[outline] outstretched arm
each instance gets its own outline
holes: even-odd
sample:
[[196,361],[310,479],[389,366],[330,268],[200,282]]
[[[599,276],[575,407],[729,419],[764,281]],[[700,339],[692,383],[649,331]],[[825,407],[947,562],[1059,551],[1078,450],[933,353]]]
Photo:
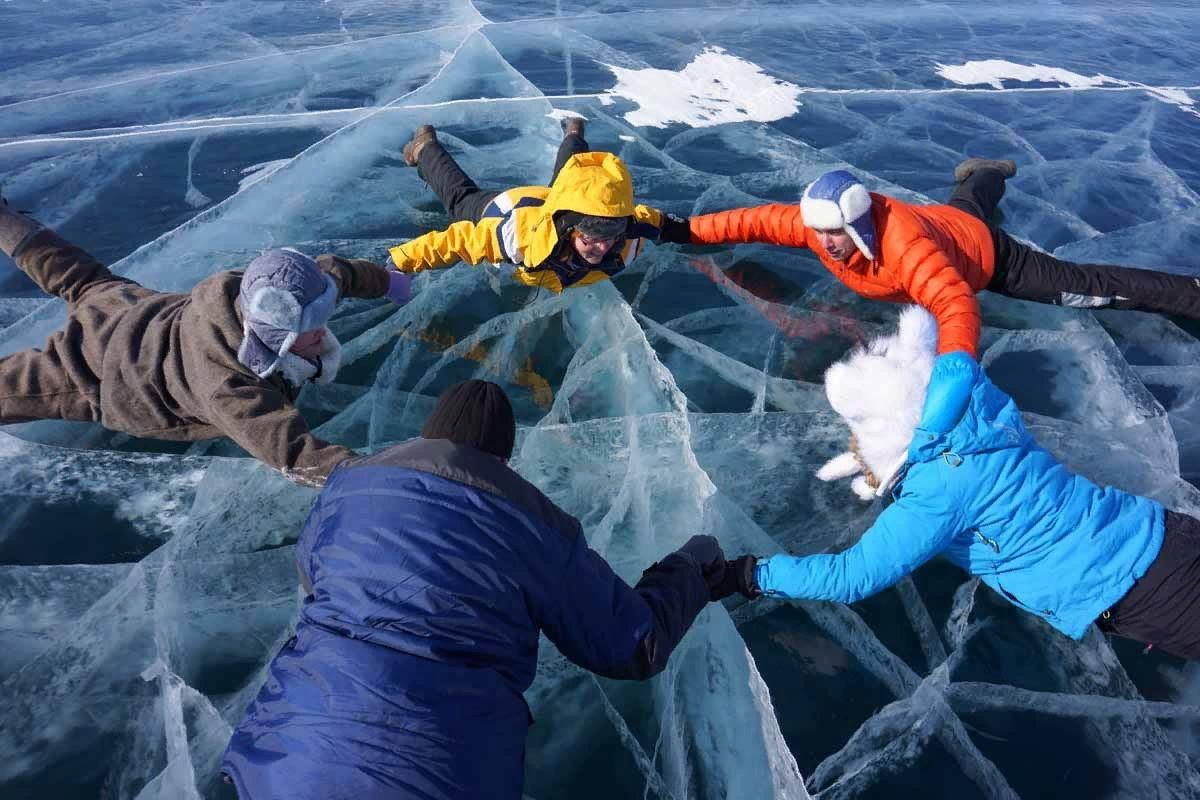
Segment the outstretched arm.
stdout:
[[930,239],[922,237],[913,241],[902,256],[901,279],[905,290],[914,301],[931,312],[938,322],[938,355],[961,349],[977,359],[982,322],[977,299],[973,290],[942,250]]
[[539,623],[546,634],[569,660],[592,671],[610,678],[643,680],[663,671],[670,656],[694,620],[709,601],[710,592],[702,564],[685,548],[670,554],[648,569],[634,588],[625,583],[598,554],[591,550],[581,534],[576,540],[556,596],[550,597]]
[[209,398],[210,421],[256,458],[279,470],[289,479],[302,485],[321,486],[335,466],[345,459],[356,455],[354,451],[342,446],[328,443],[312,435],[302,415],[280,392],[263,382],[245,375],[235,374],[223,382]]
[[758,565],[755,576],[764,594],[798,599],[823,600],[851,603],[870,596],[894,584],[943,550],[963,527],[961,517],[950,498],[943,494],[922,493],[920,497],[907,493],[882,513],[873,525],[854,546],[836,555],[817,555],[805,557],[777,555]]
[[467,221],[456,222],[443,231],[434,231],[394,247],[390,249],[391,259],[396,268],[403,272],[417,272],[445,267],[461,261],[474,265],[486,260],[494,263],[504,261],[505,257],[497,237],[499,224],[508,217],[486,218],[478,223]]
[[636,205],[634,211],[634,224],[630,237],[647,239],[659,243],[669,243],[686,244],[690,242],[689,221],[656,208],[644,205]]
[[805,230],[799,205],[783,204],[768,204],[754,207],[733,209],[716,213],[692,217],[690,221],[691,243],[698,244],[762,243],[795,247],[806,247]]
[[321,270],[332,277],[338,289],[339,299],[348,297],[369,299],[383,297],[389,286],[388,270],[383,266],[367,260],[343,258],[334,254],[324,254],[317,257],[316,262]]

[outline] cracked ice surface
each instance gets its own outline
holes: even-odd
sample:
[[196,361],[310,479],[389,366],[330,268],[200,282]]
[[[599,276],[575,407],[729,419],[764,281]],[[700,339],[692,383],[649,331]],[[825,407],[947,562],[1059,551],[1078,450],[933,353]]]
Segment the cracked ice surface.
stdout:
[[[180,291],[275,244],[382,259],[386,246],[447,222],[437,202],[399,155],[412,127],[428,121],[482,186],[545,182],[565,112],[587,116],[592,146],[616,150],[631,167],[639,200],[681,214],[797,197],[807,182],[830,167],[852,167],[873,188],[919,202],[947,198],[956,161],[975,152],[1017,159],[1001,222],[1011,233],[1073,260],[1156,266],[1200,276],[1199,13],[1188,4],[1098,12],[1079,4],[802,6],[658,1],[631,11],[622,3],[375,2],[133,2],[110,8],[82,2],[0,4],[0,170],[6,194],[126,274],[157,288]],[[696,531],[717,534],[729,553],[822,552],[852,544],[877,513],[811,473],[843,445],[845,432],[823,399],[822,372],[851,345],[894,324],[896,308],[855,298],[806,253],[744,245],[729,249],[651,248],[617,281],[551,298],[466,267],[417,278],[415,299],[401,311],[378,301],[345,302],[331,325],[346,348],[337,384],[306,389],[299,402],[321,435],[367,450],[414,436],[441,388],[473,375],[502,383],[512,396],[521,425],[515,466],[584,523],[590,542],[628,579]],[[1092,633],[1073,644],[938,561],[892,589],[853,606],[767,602],[706,610],[662,677],[643,685],[592,679],[543,644],[527,758],[527,796],[703,798],[1018,797],[1193,797],[1200,794],[1196,739],[1200,677],[1194,666]],[[0,692],[0,797],[221,798],[216,769],[224,744],[296,615],[293,541],[312,497],[222,442],[183,446],[134,440],[89,426],[36,422],[0,432]],[[984,295],[984,365],[1019,402],[1036,437],[1079,472],[1200,513],[1200,346],[1196,333],[1154,316],[1049,308]],[[0,353],[40,344],[65,313],[6,263],[0,263]]]

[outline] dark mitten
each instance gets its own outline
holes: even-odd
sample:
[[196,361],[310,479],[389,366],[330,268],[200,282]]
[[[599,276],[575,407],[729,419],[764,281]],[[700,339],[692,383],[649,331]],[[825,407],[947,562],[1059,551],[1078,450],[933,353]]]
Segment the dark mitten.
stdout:
[[697,564],[706,583],[710,590],[723,579],[725,571],[725,558],[722,550],[718,542],[714,537],[706,535],[697,535],[689,539],[677,552],[688,557]]
[[667,243],[686,244],[691,242],[690,224],[689,220],[669,213],[663,212],[658,241]]
[[744,555],[732,561],[727,562],[723,577],[718,585],[710,587],[710,600],[715,601],[721,600],[736,593],[740,593],[748,599],[754,599],[761,596],[762,592],[756,580],[755,573],[759,557],[751,555]]

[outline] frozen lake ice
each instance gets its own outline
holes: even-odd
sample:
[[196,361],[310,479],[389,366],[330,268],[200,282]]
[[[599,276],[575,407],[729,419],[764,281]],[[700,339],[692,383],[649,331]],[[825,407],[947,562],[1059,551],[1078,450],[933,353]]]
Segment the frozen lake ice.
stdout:
[[[830,168],[851,168],[872,188],[920,203],[948,198],[954,165],[969,153],[1016,159],[1020,167],[1000,208],[1006,230],[1064,258],[1200,273],[1200,10],[1190,3],[837,4],[540,2],[327,0],[91,3],[0,2],[0,176],[6,196],[129,276],[157,289],[183,291],[215,271],[240,267],[265,247],[287,245],[383,261],[388,246],[448,222],[440,204],[399,155],[413,128],[428,121],[479,184],[499,188],[547,181],[564,113],[587,116],[590,145],[619,154],[631,168],[639,201],[682,215],[798,198],[807,182]],[[808,253],[761,246],[651,248],[613,282],[552,297],[467,266],[418,277],[411,304],[345,302],[331,325],[347,349],[337,384],[306,389],[300,406],[323,437],[370,450],[414,436],[440,390],[470,376],[500,382],[512,395],[521,427],[514,466],[584,524],[589,540],[627,579],[698,531],[717,534],[728,553],[829,552],[855,541],[878,511],[812,475],[846,438],[819,385],[824,369],[854,344],[893,325],[899,308],[854,297]],[[706,610],[662,676],[640,685],[591,678],[543,643],[526,763],[529,798],[1200,797],[1200,667],[1093,632],[1076,644],[937,561],[894,588],[856,605],[767,602]],[[219,755],[297,613],[293,542],[312,497],[225,442],[180,445],[137,440],[83,424],[37,423],[0,430],[0,790],[2,798],[220,798]],[[1139,313],[1054,308],[983,295],[983,364],[1018,401],[1035,436],[1077,472],[1200,513],[1200,327]],[[0,256],[0,354],[40,344],[65,314]]]

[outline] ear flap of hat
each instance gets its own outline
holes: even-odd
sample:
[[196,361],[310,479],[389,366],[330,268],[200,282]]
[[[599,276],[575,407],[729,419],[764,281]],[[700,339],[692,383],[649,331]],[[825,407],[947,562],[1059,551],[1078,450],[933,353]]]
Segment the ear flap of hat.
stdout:
[[249,321],[288,331],[300,331],[303,310],[293,294],[287,290],[264,284],[254,289],[247,305],[243,310],[243,314]]
[[324,326],[334,312],[338,298],[338,291],[336,283],[330,275],[323,274],[325,289],[322,293],[303,308],[297,332],[301,333],[317,329]]
[[845,222],[839,205],[834,201],[810,197],[807,189],[800,202],[802,221],[808,227],[819,230],[835,230],[845,227]]
[[[857,495],[868,499],[884,489],[905,462],[914,431],[920,419],[937,345],[937,324],[931,313],[913,305],[902,312],[897,333],[876,339],[828,368],[825,374],[826,393],[831,406],[845,421],[854,435],[857,458],[872,472],[877,488],[853,486]],[[855,456],[846,453],[828,462],[818,473],[818,477],[827,480],[856,474],[850,461]]]
[[828,461],[817,470],[816,476],[819,480],[828,481],[842,479],[861,472],[861,468],[853,452],[847,451],[836,456]]

